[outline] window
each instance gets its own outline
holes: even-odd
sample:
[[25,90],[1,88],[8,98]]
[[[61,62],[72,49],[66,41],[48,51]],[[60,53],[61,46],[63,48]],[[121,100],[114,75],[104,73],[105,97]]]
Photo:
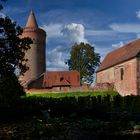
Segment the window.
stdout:
[[122,67],[120,70],[120,75],[122,77],[120,77],[122,81],[124,78],[124,69]]
[[60,81],[63,81],[64,79],[64,77],[60,77]]

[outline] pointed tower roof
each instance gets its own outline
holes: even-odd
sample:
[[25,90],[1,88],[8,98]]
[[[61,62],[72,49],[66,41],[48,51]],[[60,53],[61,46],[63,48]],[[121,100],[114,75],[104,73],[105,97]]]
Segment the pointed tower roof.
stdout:
[[25,27],[32,28],[38,28],[38,26],[35,16],[34,11],[33,13],[32,9],[30,13]]

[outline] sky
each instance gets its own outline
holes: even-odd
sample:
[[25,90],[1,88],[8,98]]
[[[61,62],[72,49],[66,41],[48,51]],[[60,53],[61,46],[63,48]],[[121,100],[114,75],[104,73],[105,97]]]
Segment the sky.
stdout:
[[19,0],[9,0],[3,4],[4,8],[1,12],[1,16],[6,15],[8,16],[19,25],[22,27],[24,27],[27,21],[30,11],[33,10],[35,14],[39,27],[45,30],[47,34],[46,45],[46,70],[68,70],[68,66],[64,63],[70,58],[70,51],[73,44],[83,42],[88,43],[95,47],[95,51],[101,55],[101,61],[103,60],[107,53],[124,45],[136,39],[140,38],[140,0]]

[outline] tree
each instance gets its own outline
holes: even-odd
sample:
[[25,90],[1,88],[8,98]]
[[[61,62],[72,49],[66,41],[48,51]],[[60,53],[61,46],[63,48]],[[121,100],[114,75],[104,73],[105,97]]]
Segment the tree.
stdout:
[[28,61],[24,58],[25,54],[25,50],[26,52],[30,47],[30,45],[32,42],[30,38],[21,38],[18,36],[22,34],[22,28],[18,26],[16,26],[16,23],[11,21],[11,19],[7,17],[3,18],[0,18],[0,68],[0,76],[7,74],[14,73],[15,69],[18,67],[19,67],[21,71],[20,71],[22,75],[27,69],[26,64],[25,62]]
[[93,76],[95,72],[96,67],[100,64],[100,55],[94,51],[94,46],[93,48],[90,44],[80,43],[81,44],[76,44],[72,46],[72,49],[70,55],[71,55],[69,60],[65,63],[67,63],[69,67],[69,70],[75,70],[79,71],[80,75],[81,84],[82,83],[86,83],[84,82],[91,84],[93,81]]
[[22,74],[27,70],[26,63],[27,60],[23,57],[25,57],[25,53],[30,47],[31,42],[32,44],[32,40],[29,38],[20,38],[19,36],[22,34],[23,30],[20,26],[17,26],[15,22],[11,21],[12,20],[8,17],[4,17],[6,18],[0,18],[0,100],[8,100],[8,99],[12,100],[12,96],[14,100],[17,96],[18,97],[24,93],[22,88],[18,82],[18,80],[15,74],[15,70],[18,68],[20,68],[20,74]]

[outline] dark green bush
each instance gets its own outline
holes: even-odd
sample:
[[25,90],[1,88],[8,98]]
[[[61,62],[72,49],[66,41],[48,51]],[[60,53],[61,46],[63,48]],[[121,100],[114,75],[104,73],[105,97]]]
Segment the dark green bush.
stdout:
[[25,91],[24,93],[23,89],[19,83],[17,77],[13,74],[8,74],[5,76],[1,76],[0,79],[0,104],[5,106],[9,106],[14,105],[19,101],[20,97],[20,96],[25,95]]
[[31,96],[23,98],[22,99],[22,104],[24,109],[24,106],[27,110],[27,108],[35,112],[42,110],[46,110],[49,111],[50,115],[53,116],[57,116],[57,115],[61,116],[65,115],[70,116],[86,115],[99,116],[102,118],[111,118],[117,120],[125,120],[130,121],[134,119],[138,121],[140,120],[140,97],[136,96],[131,96],[121,97],[120,95],[114,96],[113,97],[109,95],[105,96],[91,96],[87,95],[89,96],[84,96],[74,97],[76,96],[70,97],[63,97],[59,98],[45,97],[41,97]]
[[99,120],[95,120],[84,118],[84,119],[80,121],[80,124],[81,128],[89,130],[89,129],[96,130],[102,129],[103,126],[104,128],[104,122],[103,122]]

